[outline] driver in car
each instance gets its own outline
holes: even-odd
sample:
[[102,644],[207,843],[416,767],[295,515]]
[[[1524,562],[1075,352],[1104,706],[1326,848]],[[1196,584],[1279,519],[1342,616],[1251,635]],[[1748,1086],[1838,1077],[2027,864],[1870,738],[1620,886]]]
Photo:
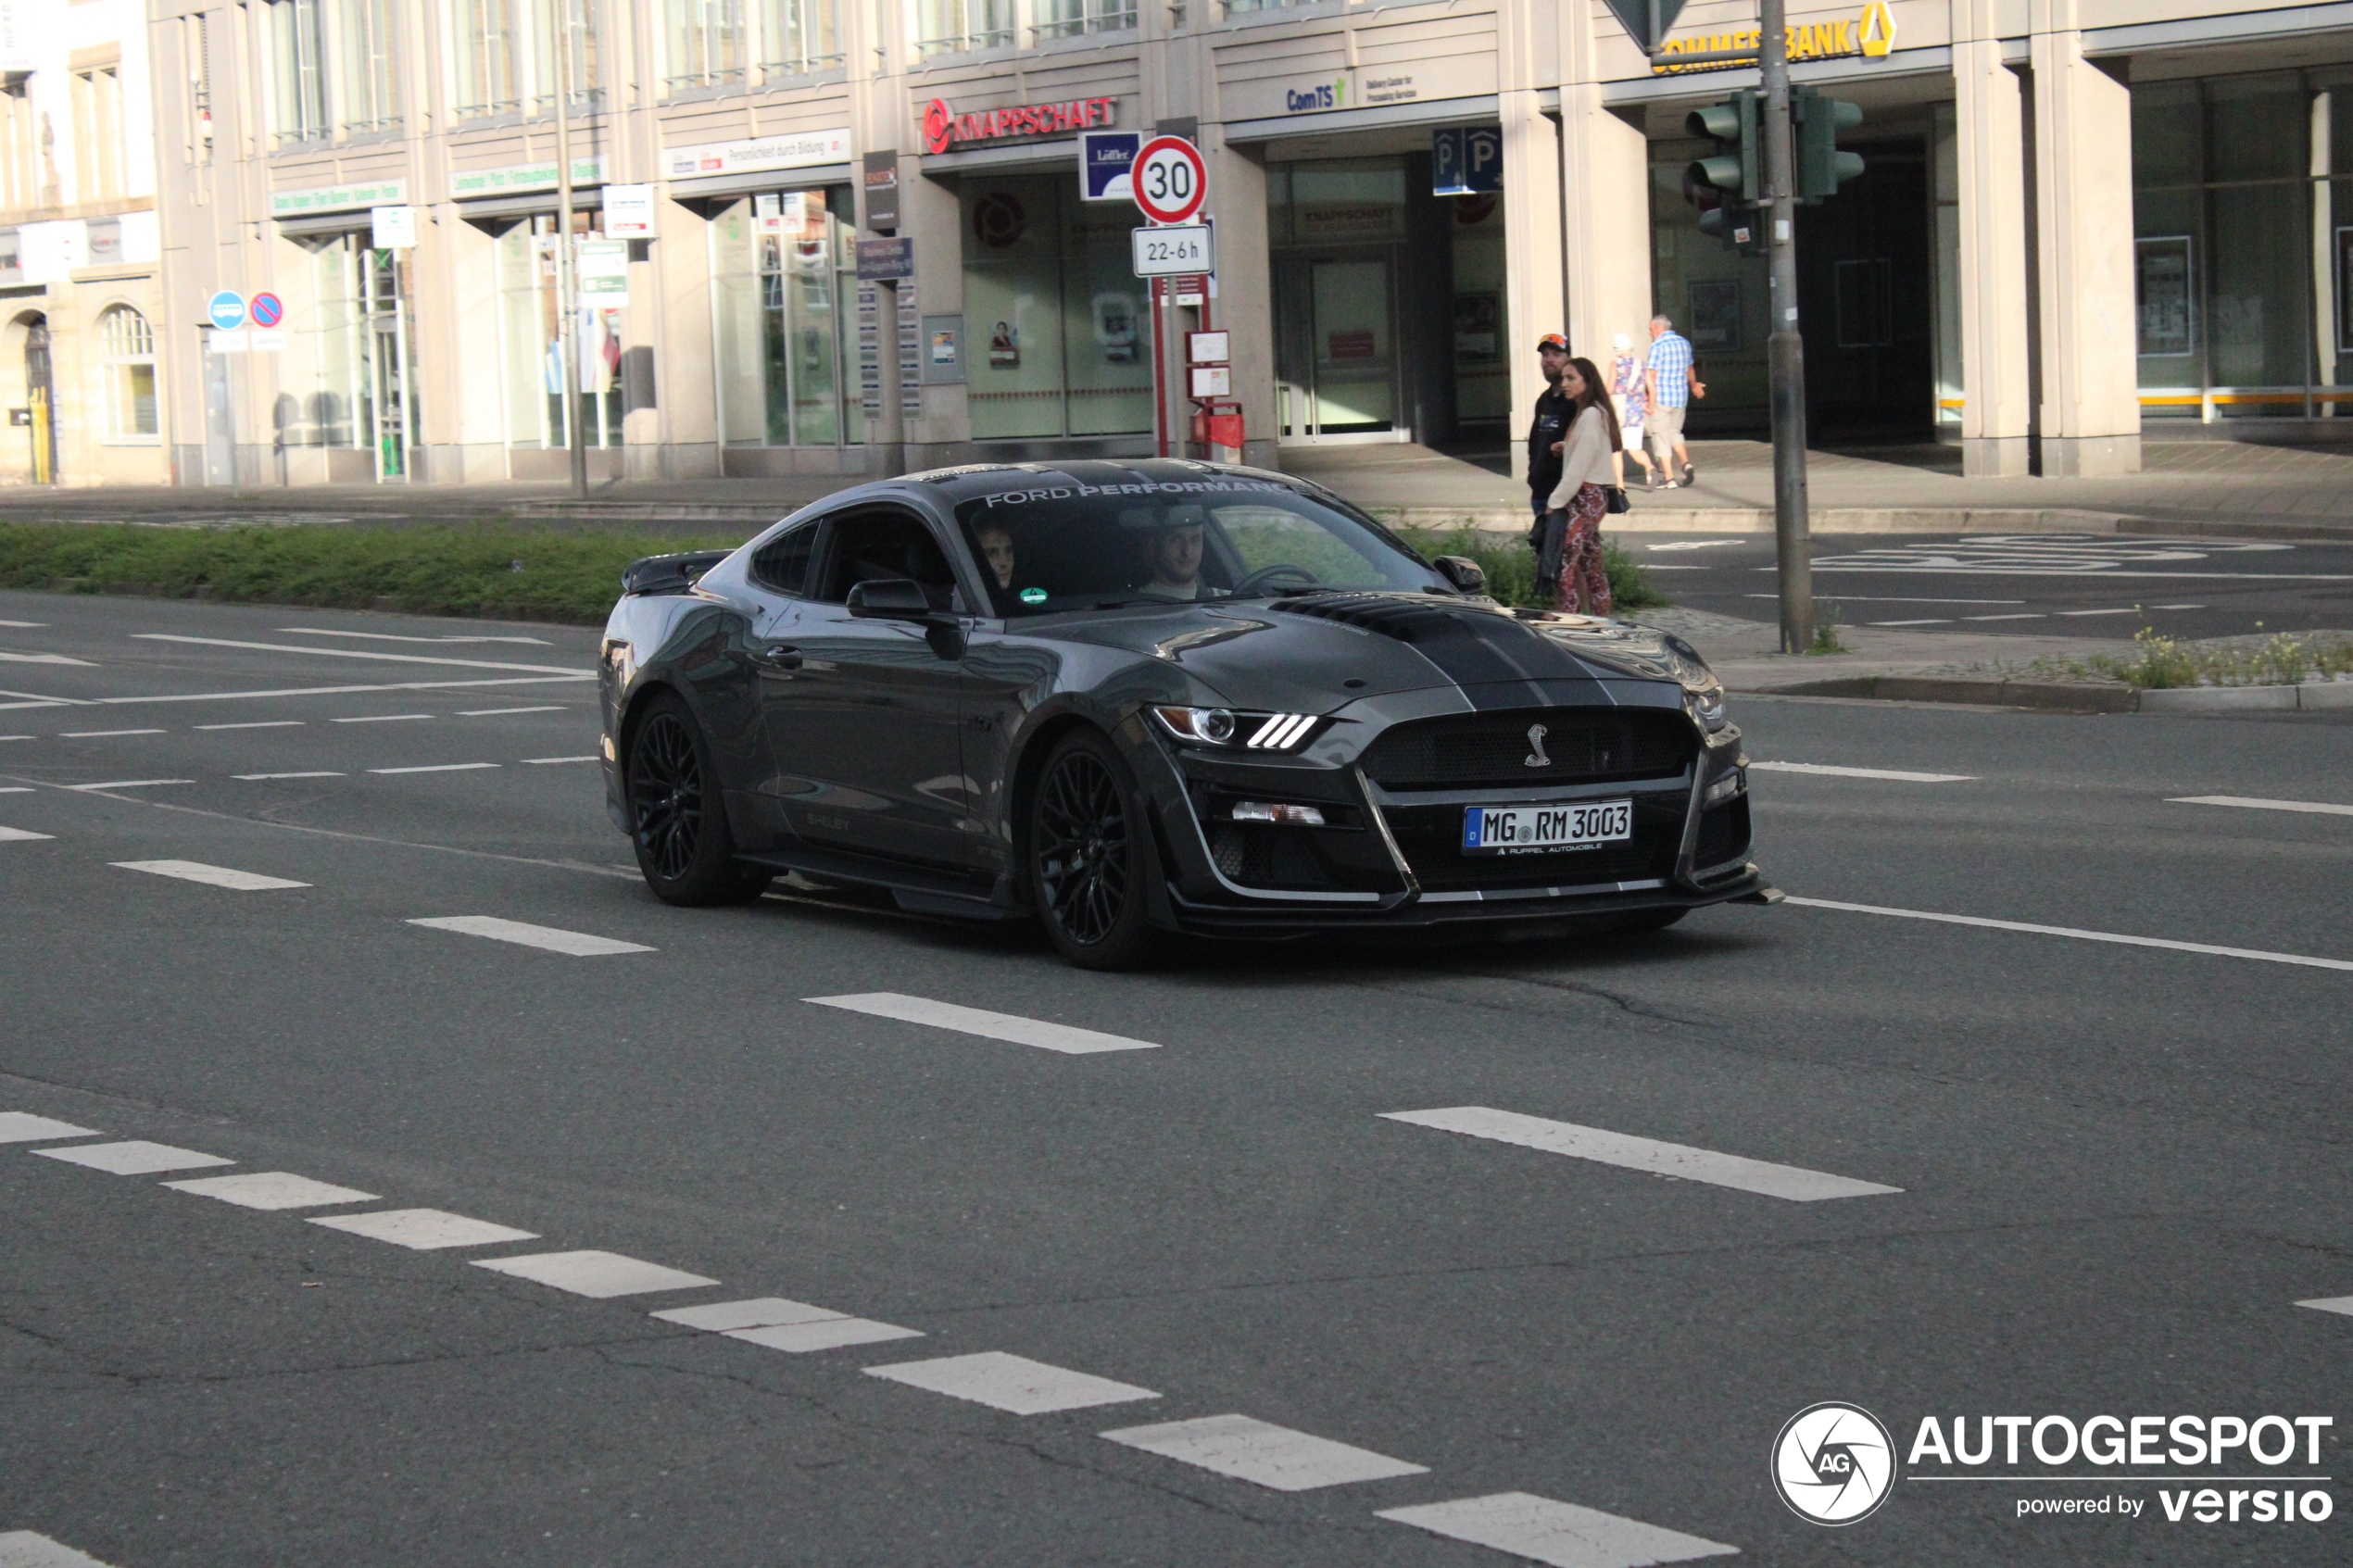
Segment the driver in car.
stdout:
[[1204,523],[1196,507],[1172,508],[1149,543],[1150,580],[1138,591],[1140,597],[1175,602],[1188,602],[1224,597],[1224,591],[1202,582],[1201,570],[1204,554]]

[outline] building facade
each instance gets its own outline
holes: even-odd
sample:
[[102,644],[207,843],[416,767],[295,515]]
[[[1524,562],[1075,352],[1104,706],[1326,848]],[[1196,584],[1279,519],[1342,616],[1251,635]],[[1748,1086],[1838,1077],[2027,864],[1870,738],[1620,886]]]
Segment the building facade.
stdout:
[[[1766,268],[1702,233],[1685,114],[1755,80],[1754,69],[1657,69],[1597,0],[149,0],[163,292],[148,301],[158,470],[192,484],[550,480],[566,471],[560,266],[577,265],[581,428],[595,474],[640,478],[858,473],[901,464],[1151,450],[1159,418],[1184,435],[1183,332],[1222,327],[1251,461],[1296,443],[1500,443],[1538,392],[1530,343],[1555,329],[1597,360],[1662,310],[1693,339],[1710,389],[1695,433],[1763,427]],[[1862,177],[1800,218],[1801,308],[1816,436],[1943,437],[1980,473],[2129,471],[2145,434],[2328,438],[2353,398],[2339,366],[2353,342],[2353,4],[2223,5],[2215,0],[1808,0],[1791,16],[1797,81],[1861,105]],[[1088,127],[1189,133],[1204,152],[1218,257],[1205,298],[1160,309],[1129,264],[1133,206],[1084,199],[1077,137]],[[1669,39],[1700,49],[1755,27],[1747,0],[1690,0]],[[912,241],[912,278],[861,284],[855,243],[886,232]],[[557,235],[555,108],[565,98],[576,198],[574,260]],[[271,330],[216,331],[209,299],[273,295]],[[99,332],[96,268],[74,266],[75,331]],[[649,226],[606,216],[605,191],[654,193]],[[414,243],[379,245],[371,210],[412,208]],[[48,221],[121,220],[130,269],[133,208],[82,215],[78,188]],[[109,382],[83,371],[85,404],[59,429],[94,429]],[[19,82],[79,71],[80,44]],[[866,182],[873,155],[896,155],[896,184]],[[93,18],[129,0],[62,6]]]
[[138,0],[89,0],[43,6],[15,0],[0,7],[0,408],[7,408],[7,430],[0,438],[0,483],[159,483],[169,480],[160,387],[170,361],[157,330],[161,297],[145,11]]

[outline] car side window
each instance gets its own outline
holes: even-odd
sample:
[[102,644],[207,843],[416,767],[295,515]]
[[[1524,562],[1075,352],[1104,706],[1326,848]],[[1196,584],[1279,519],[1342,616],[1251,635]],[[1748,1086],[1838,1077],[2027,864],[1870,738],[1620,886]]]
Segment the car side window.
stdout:
[[763,585],[779,592],[797,596],[803,593],[819,529],[816,521],[790,529],[754,553],[750,565],[751,575]]
[[825,553],[820,581],[808,596],[827,603],[842,603],[854,584],[872,580],[911,579],[923,585],[936,608],[944,610],[953,607],[956,582],[954,573],[932,530],[918,517],[898,510],[871,510],[836,519],[831,525],[831,542]]

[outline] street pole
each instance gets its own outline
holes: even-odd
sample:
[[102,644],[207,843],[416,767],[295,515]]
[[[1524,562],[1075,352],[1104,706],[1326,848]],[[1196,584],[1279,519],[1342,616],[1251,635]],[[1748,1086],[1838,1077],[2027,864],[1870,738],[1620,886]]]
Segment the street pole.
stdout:
[[1799,326],[1795,236],[1795,177],[1784,0],[1761,0],[1760,31],[1761,76],[1765,93],[1770,327],[1768,344],[1781,647],[1785,654],[1803,654],[1812,646],[1814,635],[1806,451],[1806,401],[1803,345]]
[[549,39],[555,50],[555,114],[560,229],[556,242],[560,373],[572,483],[575,496],[587,495],[586,455],[581,419],[577,276],[573,232],[574,217],[569,130],[570,54],[562,25],[562,0],[548,0]]

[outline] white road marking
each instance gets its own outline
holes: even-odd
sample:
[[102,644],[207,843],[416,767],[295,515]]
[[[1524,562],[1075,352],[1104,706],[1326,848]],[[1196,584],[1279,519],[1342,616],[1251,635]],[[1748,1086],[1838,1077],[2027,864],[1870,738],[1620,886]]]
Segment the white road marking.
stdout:
[[593,677],[595,671],[563,667],[341,648],[283,645],[164,633],[132,633],[133,639],[164,641],[176,644],[297,654],[314,658],[337,658],[379,661],[416,663],[531,673]]
[[1901,1188],[1681,1145],[1479,1106],[1466,1106],[1418,1111],[1381,1113],[1382,1118],[1669,1177],[1709,1184],[1800,1202],[1902,1193]]
[[308,1223],[417,1250],[471,1247],[538,1238],[534,1233],[429,1209],[409,1209],[346,1215],[309,1217]]
[[474,1261],[474,1265],[585,1297],[602,1299],[635,1294],[697,1288],[718,1285],[717,1280],[607,1251],[588,1249]]
[[2304,1299],[2294,1303],[2299,1307],[2316,1310],[2343,1315],[2353,1316],[2353,1296],[2337,1298]]
[[917,1023],[1071,1054],[1160,1048],[1157,1044],[1036,1020],[965,1007],[898,993],[883,992],[803,998],[811,1003]]
[[407,766],[367,770],[370,773],[391,775],[467,771],[495,770],[502,765],[489,762],[470,762],[450,764]]
[[1556,1568],[1637,1568],[1739,1553],[1736,1548],[1577,1505],[1555,1501],[1533,1494],[1512,1492],[1378,1512],[1375,1516],[1449,1537],[1499,1549]]
[[603,760],[599,756],[590,754],[576,756],[538,758],[522,759],[523,765],[545,765],[586,762],[596,762]]
[[304,727],[305,721],[265,721],[196,725],[193,729],[201,732],[226,731],[283,727]]
[[454,932],[574,956],[598,956],[658,950],[653,947],[595,935],[488,916],[459,916],[410,919],[407,923],[433,929]]
[[919,1332],[784,1298],[770,1298],[669,1310],[649,1314],[655,1318],[790,1353],[805,1353],[924,1336]]
[[109,863],[115,867],[237,891],[261,891],[308,887],[309,884],[197,862],[171,859]]
[[19,629],[36,629],[45,627],[48,623],[14,620],[0,620],[0,627]]
[[1236,1413],[1103,1432],[1106,1439],[1279,1491],[1290,1492],[1428,1473],[1428,1468]]
[[33,786],[13,785],[9,786],[0,786],[0,794],[24,794],[36,792]]
[[[1905,596],[1850,596],[1841,594],[1835,599],[1841,605],[1858,603],[1899,603],[1971,605],[2023,605],[2027,600],[2008,598],[1961,598]],[[1779,600],[1779,594],[1749,593],[1744,597],[1758,599]]]
[[120,1175],[139,1175],[178,1170],[235,1164],[233,1160],[145,1140],[127,1141],[31,1151],[36,1155]]
[[66,785],[61,787],[81,792],[94,792],[119,789],[191,784],[196,782],[190,779],[169,779],[159,778],[114,781]]
[[332,718],[329,721],[343,724],[404,721],[432,720],[436,716],[430,714],[416,713],[387,715]]
[[0,651],[0,661],[18,663],[87,667],[95,667],[93,662],[53,653],[32,654]]
[[563,705],[543,705],[495,709],[469,710],[459,710],[457,716],[471,717],[510,715],[568,710]]
[[2117,608],[2084,609],[2055,612],[2062,617],[2101,617],[2142,613],[2136,606]]
[[59,733],[61,738],[106,738],[136,735],[160,734],[168,732],[160,728],[124,729]]
[[1748,764],[1750,770],[1923,783],[1972,782],[1977,776],[1780,761],[1755,761]]
[[2203,609],[2208,608],[2203,604],[2192,604],[2184,603],[2149,606],[2145,608],[2159,610],[2179,610],[2183,611]]
[[1668,543],[1646,546],[1644,549],[1654,552],[1677,552],[1737,546],[1747,541],[1733,539],[1716,539],[1710,540]]
[[29,1531],[0,1532],[0,1568],[110,1568],[107,1564],[44,1536]]
[[2230,796],[2202,796],[2183,797],[2169,797],[2169,803],[2183,803],[2318,814],[2353,816],[2353,805],[2348,805]]
[[23,699],[0,704],[0,710],[72,706],[97,706],[243,700],[295,696],[358,694],[396,691],[456,690],[596,680],[594,673],[571,674],[308,687],[119,696],[89,699],[0,690],[0,695]]
[[1059,1368],[1009,1353],[990,1351],[963,1356],[863,1368],[864,1374],[1023,1415],[1162,1398],[1157,1392],[1088,1374]]
[[2017,621],[2030,619],[2040,619],[2048,618],[2045,612],[2015,612],[2002,614],[1972,616],[1961,618],[1965,621],[1974,622]]
[[379,1195],[329,1184],[290,1173],[269,1172],[162,1183],[167,1187],[255,1210],[280,1210],[378,1200]]
[[8,734],[0,736],[0,742],[14,741],[30,741],[37,738],[29,734]]
[[308,771],[280,772],[232,775],[234,779],[246,782],[338,777],[347,776],[344,772],[329,771]]
[[53,840],[54,835],[0,825],[0,842],[22,842]]
[[1951,619],[1931,619],[1896,620],[1873,621],[1868,623],[1878,627],[1892,628],[1944,624],[1951,624]]
[[786,1298],[764,1298],[668,1309],[648,1313],[654,1319],[701,1331],[722,1333],[748,1329],[844,1320],[848,1314]]
[[459,635],[431,637],[310,627],[286,627],[275,629],[283,633],[333,636],[429,645],[493,643],[551,646],[546,639],[517,635]]
[[1790,896],[1783,900],[1789,905],[2114,944],[2349,972],[2353,972],[2353,960],[2341,960],[2102,932],[2057,926]]
[[44,1139],[98,1135],[95,1130],[80,1127],[70,1123],[30,1113],[0,1111],[0,1144],[34,1141]]

